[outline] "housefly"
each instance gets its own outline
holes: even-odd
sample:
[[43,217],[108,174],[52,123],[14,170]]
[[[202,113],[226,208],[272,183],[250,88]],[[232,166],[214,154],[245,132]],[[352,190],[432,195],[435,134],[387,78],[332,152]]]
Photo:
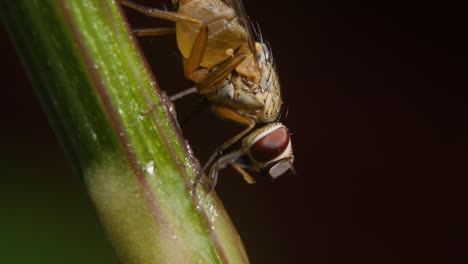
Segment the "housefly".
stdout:
[[[219,170],[231,165],[249,183],[255,182],[245,169],[264,173],[271,179],[275,179],[291,168],[294,158],[292,151],[290,134],[287,128],[278,121],[282,102],[279,82],[269,48],[261,40],[257,42],[241,0],[181,0],[173,1],[178,8],[176,13],[143,6],[128,0],[120,0],[123,5],[152,17],[175,22],[175,28],[134,29],[136,36],[151,36],[175,33],[179,49],[184,59],[184,76],[196,84],[194,91],[206,97],[211,103],[212,111],[221,118],[247,127],[238,134],[221,145],[211,156],[195,179],[194,186],[198,184],[207,169],[211,188],[216,185]],[[225,154],[222,152],[241,139],[241,148]],[[190,94],[190,90],[181,94]]]

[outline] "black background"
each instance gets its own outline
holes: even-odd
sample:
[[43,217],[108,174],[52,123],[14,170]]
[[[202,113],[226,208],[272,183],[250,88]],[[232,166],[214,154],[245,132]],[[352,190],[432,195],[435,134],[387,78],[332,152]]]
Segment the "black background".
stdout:
[[[221,173],[217,191],[238,229],[253,263],[464,263],[468,262],[466,223],[467,197],[464,179],[467,175],[467,132],[465,103],[466,75],[465,15],[461,6],[450,2],[436,3],[411,1],[401,2],[363,1],[344,4],[340,2],[244,0],[249,16],[259,23],[264,37],[271,44],[281,81],[284,100],[283,121],[292,132],[297,175],[287,174],[273,184],[256,174],[257,184],[249,186],[229,168]],[[28,191],[23,184],[31,182],[58,199],[64,196],[88,213],[88,227],[100,234],[92,210],[81,189],[78,176],[73,177],[5,33],[2,29],[2,100],[0,110],[3,115],[0,137],[2,141],[2,162],[7,168],[8,179],[2,179],[2,186],[9,188],[0,194],[11,199],[24,196]],[[199,104],[200,98],[194,95],[175,102],[180,120],[192,115],[182,128],[197,157],[204,161],[216,147],[242,129],[235,125],[223,123],[206,110],[193,116],[193,108]],[[161,88],[171,94],[191,86],[184,79],[174,37],[168,37],[145,38],[138,40]],[[133,28],[166,25],[127,10]],[[44,172],[42,179],[24,170],[29,166]],[[67,218],[64,229],[68,238],[79,235],[65,227],[74,220]],[[137,1],[161,8],[152,1]],[[89,247],[88,241],[83,240],[82,247]],[[32,220],[24,225],[33,225],[38,222]],[[10,207],[13,216],[18,207]],[[54,263],[51,259],[36,263]],[[58,236],[57,244],[63,243]]]

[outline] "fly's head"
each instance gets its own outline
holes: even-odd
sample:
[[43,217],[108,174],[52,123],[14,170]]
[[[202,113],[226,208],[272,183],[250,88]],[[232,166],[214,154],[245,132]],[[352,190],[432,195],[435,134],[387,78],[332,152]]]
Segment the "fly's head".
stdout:
[[276,179],[290,169],[293,170],[292,164],[294,160],[289,131],[282,123],[272,123],[257,129],[244,138],[242,145],[244,153],[246,153],[253,167],[266,173],[271,180]]

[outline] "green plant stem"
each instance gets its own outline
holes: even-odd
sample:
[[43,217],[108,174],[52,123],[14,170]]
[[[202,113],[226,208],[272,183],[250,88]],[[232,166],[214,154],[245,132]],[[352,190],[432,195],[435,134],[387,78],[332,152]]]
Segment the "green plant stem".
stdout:
[[249,263],[242,243],[222,205],[214,193],[208,194],[199,188],[196,196],[191,194],[191,187],[198,165],[191,155],[182,137],[174,116],[172,105],[158,89],[137,48],[116,0],[0,0],[0,15],[15,45],[26,70],[55,131],[71,161],[76,172],[82,176],[102,222],[122,263]]

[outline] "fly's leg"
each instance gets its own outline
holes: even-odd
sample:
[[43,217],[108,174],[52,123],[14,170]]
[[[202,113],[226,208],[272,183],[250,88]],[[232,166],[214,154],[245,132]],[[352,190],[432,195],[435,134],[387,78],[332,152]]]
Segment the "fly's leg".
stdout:
[[170,96],[171,101],[175,102],[174,101],[198,91],[199,94],[207,96],[216,92],[217,88],[215,84],[221,81],[227,77],[247,56],[243,54],[239,54],[234,57],[229,59],[221,65],[214,71],[208,74],[204,80],[195,87],[189,88],[180,92]]
[[218,174],[220,170],[225,168],[230,165],[243,176],[246,181],[251,184],[255,183],[255,180],[242,168],[240,163],[238,163],[240,158],[245,155],[242,150],[236,150],[220,157],[211,167],[209,172],[208,177],[210,181],[206,191],[211,192],[217,184],[218,178]]
[[[208,29],[206,24],[199,20],[187,16],[172,12],[164,11],[158,9],[142,6],[131,1],[125,0],[120,0],[122,4],[139,12],[152,17],[175,22],[185,22],[195,24],[199,26],[199,31],[184,68],[184,74],[187,79],[194,80],[200,78],[195,75],[200,74],[197,70],[200,64],[206,48],[208,36]],[[222,64],[214,71],[210,73],[203,72],[202,75],[206,74],[207,76],[196,87],[201,95],[206,95],[214,93],[217,89],[214,84],[224,79],[231,72],[246,58],[245,54],[240,53]],[[171,29],[163,28],[165,29],[148,29],[136,30],[136,34],[140,36],[160,35],[172,33]]]
[[231,164],[231,165],[243,178],[248,184],[254,184],[256,182],[239,164],[235,163]]
[[175,28],[147,28],[143,29],[135,29],[131,31],[137,36],[160,36],[172,34],[175,34]]
[[193,87],[189,88],[173,95],[171,97],[170,95],[170,100],[173,102],[181,98],[186,96],[197,92],[197,88],[196,87]]
[[246,54],[237,54],[237,55],[229,59],[222,64],[215,70],[207,75],[205,79],[196,86],[200,94],[207,96],[214,94],[216,92],[217,88],[215,84],[225,79],[239,64],[243,62],[246,57]]
[[[246,57],[243,53],[230,59],[229,59],[212,72],[207,74],[207,76],[195,87],[189,88],[174,95],[170,97],[172,101],[176,100],[198,91],[198,93],[206,96],[215,93],[217,88],[215,84],[221,81],[227,77]],[[196,75],[197,71],[194,72]]]
[[120,0],[122,4],[148,16],[165,20],[176,22],[182,22],[191,23],[195,24],[199,26],[199,31],[197,35],[196,39],[192,47],[191,51],[184,68],[184,73],[187,78],[191,79],[192,74],[196,71],[200,64],[204,53],[206,48],[208,36],[208,30],[207,25],[203,22],[197,19],[192,18],[185,15],[180,14],[161,10],[140,5],[128,0]]
[[211,166],[210,171],[208,176],[210,180],[209,185],[207,188],[209,193],[214,189],[217,184],[218,180],[219,170],[224,169],[227,165],[231,165],[243,178],[248,184],[254,184],[255,180],[245,171],[237,161],[243,154],[241,150],[226,155],[221,157]]
[[213,112],[223,119],[235,122],[247,126],[244,130],[229,140],[224,143],[212,154],[207,162],[202,169],[198,174],[195,181],[193,186],[194,190],[199,183],[203,175],[206,170],[222,153],[226,149],[239,140],[243,137],[253,129],[256,123],[254,119],[244,116],[231,109],[224,106],[218,105],[213,105],[212,108]]
[[[187,89],[176,94],[170,97],[172,101],[179,99],[187,95],[197,92],[201,95],[208,96],[215,93],[217,89],[216,84],[226,78],[247,56],[243,54],[239,54],[234,57],[229,59],[218,67],[213,72],[209,73],[201,73],[206,76],[201,78],[203,79],[196,87]],[[198,73],[204,69],[193,72],[192,76]]]
[[[175,34],[175,28],[148,28],[144,29],[134,29],[133,32],[136,36],[159,36],[171,34]],[[191,87],[178,93],[171,96],[170,95],[170,100],[174,102],[174,101],[191,94],[197,92],[197,90],[195,87]]]

